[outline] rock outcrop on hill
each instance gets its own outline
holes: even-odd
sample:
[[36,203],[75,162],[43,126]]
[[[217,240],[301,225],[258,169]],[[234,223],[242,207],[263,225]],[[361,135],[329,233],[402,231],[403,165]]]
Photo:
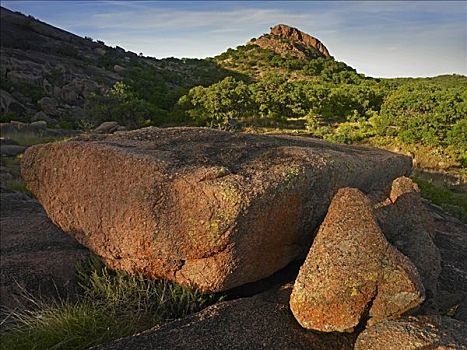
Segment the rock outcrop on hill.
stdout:
[[332,201],[327,214],[319,230],[304,264],[301,268],[295,283],[290,302],[291,309],[300,324],[305,328],[327,332],[352,330],[362,319],[368,310],[369,318],[368,325],[385,319],[397,317],[421,304],[424,299],[424,289],[416,268],[407,258],[387,242],[374,217],[370,201],[358,189],[344,188],[338,191]]
[[293,27],[288,26],[284,24],[280,24],[271,28],[270,34],[263,35],[256,39],[249,42],[249,44],[256,45],[264,49],[271,50],[281,55],[291,55],[301,59],[309,58],[322,57],[327,58],[331,57],[330,53],[323,43],[316,38]]
[[305,256],[312,240],[314,230],[320,223],[335,192],[341,187],[352,186],[366,192],[388,187],[394,178],[411,172],[410,158],[376,149],[338,145],[308,138],[260,136],[196,128],[147,128],[130,132],[77,138],[69,141],[30,147],[23,157],[22,174],[29,188],[43,205],[51,219],[61,228],[102,257],[111,267],[132,272],[139,271],[150,277],[159,277],[195,286],[205,292],[222,291],[269,276],[295,259]]

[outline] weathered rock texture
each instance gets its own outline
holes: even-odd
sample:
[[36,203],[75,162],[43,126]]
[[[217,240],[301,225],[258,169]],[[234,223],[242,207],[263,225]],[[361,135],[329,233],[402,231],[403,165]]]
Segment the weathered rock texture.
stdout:
[[1,209],[0,222],[1,229],[0,242],[0,306],[11,310],[28,302],[25,297],[29,293],[38,299],[63,298],[73,297],[78,290],[75,267],[77,263],[87,258],[89,251],[70,237],[65,235],[49,220],[38,202],[21,193],[15,192],[8,192],[1,187],[0,200]]
[[370,202],[358,189],[345,188],[338,191],[332,201],[325,219],[320,228],[309,253],[296,279],[290,302],[291,309],[300,324],[305,328],[328,332],[333,331],[347,331],[358,325],[365,313],[369,308],[370,324],[389,318],[396,317],[420,304],[424,299],[424,289],[414,265],[403,255],[386,241],[373,215]]
[[358,337],[355,346],[355,350],[407,350],[430,349],[446,350],[450,349],[454,350],[467,349],[467,325],[463,322],[452,319],[448,317],[438,316],[421,316],[417,317],[410,317],[399,320],[389,321],[384,321],[362,332]]
[[307,58],[322,57],[327,58],[331,57],[327,48],[316,38],[293,27],[288,26],[284,24],[280,24],[271,28],[270,34],[264,35],[255,40],[248,42],[250,44],[259,46],[264,49],[271,49],[280,55],[289,54],[302,59]]
[[376,209],[375,212],[379,223],[388,241],[394,245],[413,262],[419,272],[428,295],[436,295],[438,278],[441,271],[441,258],[439,250],[434,243],[433,239],[435,235],[433,219],[422,201],[417,185],[409,177],[402,177],[394,180],[388,200],[386,204]]
[[442,269],[438,281],[438,291],[435,297],[424,304],[424,313],[437,314],[449,314],[459,320],[467,321],[467,225],[454,218],[447,215],[438,208],[432,205],[428,204],[428,208],[434,219],[435,237],[434,242],[439,249],[441,254],[441,263]]
[[94,348],[96,350],[130,350],[183,349],[187,350],[212,349],[287,349],[320,350],[324,349],[343,350],[352,350],[355,339],[355,334],[318,334],[305,330],[296,322],[287,305],[291,288],[282,288],[277,292],[271,292],[253,297],[224,302],[209,307],[198,313],[149,330],[142,333]]
[[269,276],[296,258],[305,256],[311,242],[314,230],[320,223],[335,192],[341,187],[352,186],[367,191],[388,186],[395,177],[410,173],[411,159],[385,151],[368,148],[336,145],[313,139],[246,135],[199,128],[147,128],[132,132],[84,137],[64,142],[30,147],[23,157],[22,173],[30,190],[35,194],[55,223],[105,259],[111,267],[128,271],[141,271],[147,276],[164,278],[186,284],[191,284],[206,292],[221,291]]

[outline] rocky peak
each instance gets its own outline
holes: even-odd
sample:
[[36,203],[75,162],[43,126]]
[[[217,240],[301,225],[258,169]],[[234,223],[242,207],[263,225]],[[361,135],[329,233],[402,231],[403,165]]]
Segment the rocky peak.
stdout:
[[249,44],[257,45],[264,49],[270,49],[281,55],[285,55],[289,54],[293,56],[301,59],[319,57],[329,58],[331,56],[328,50],[321,41],[316,38],[293,27],[283,24],[279,24],[271,28],[270,34],[263,35],[256,40],[249,41]]

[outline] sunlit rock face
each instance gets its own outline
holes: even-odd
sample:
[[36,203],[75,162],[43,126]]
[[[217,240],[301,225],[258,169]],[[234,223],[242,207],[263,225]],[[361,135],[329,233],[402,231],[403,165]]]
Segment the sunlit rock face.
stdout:
[[41,202],[54,223],[102,257],[111,267],[132,272],[141,272],[147,276],[167,279],[194,286],[205,292],[222,291],[270,276],[294,260],[305,256],[312,242],[314,233],[324,216],[334,194],[340,187],[351,186],[366,192],[389,187],[393,179],[411,172],[411,158],[372,148],[339,145],[309,138],[252,135],[201,128],[147,128],[117,134],[84,136],[67,141],[31,147],[23,156],[22,173],[28,187]]
[[255,40],[250,41],[249,44],[253,44],[259,46],[264,49],[272,50],[278,54],[283,55],[291,55],[297,58],[303,59],[320,57],[329,58],[331,56],[328,50],[321,41],[314,37],[295,28],[283,24],[279,24],[271,28],[270,34],[264,35]]

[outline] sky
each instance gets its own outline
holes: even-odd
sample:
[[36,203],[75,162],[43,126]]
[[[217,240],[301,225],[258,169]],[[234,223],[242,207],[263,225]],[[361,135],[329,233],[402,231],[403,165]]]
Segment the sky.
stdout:
[[232,47],[245,44],[251,38],[269,32],[269,28],[280,23],[289,24],[320,39],[337,60],[343,61],[368,76],[379,77],[420,77],[454,73],[467,75],[467,1],[148,1],[2,1],[1,6],[33,16],[45,22],[82,36],[88,36],[112,46],[119,46],[131,51],[158,58],[169,57],[212,57]]

